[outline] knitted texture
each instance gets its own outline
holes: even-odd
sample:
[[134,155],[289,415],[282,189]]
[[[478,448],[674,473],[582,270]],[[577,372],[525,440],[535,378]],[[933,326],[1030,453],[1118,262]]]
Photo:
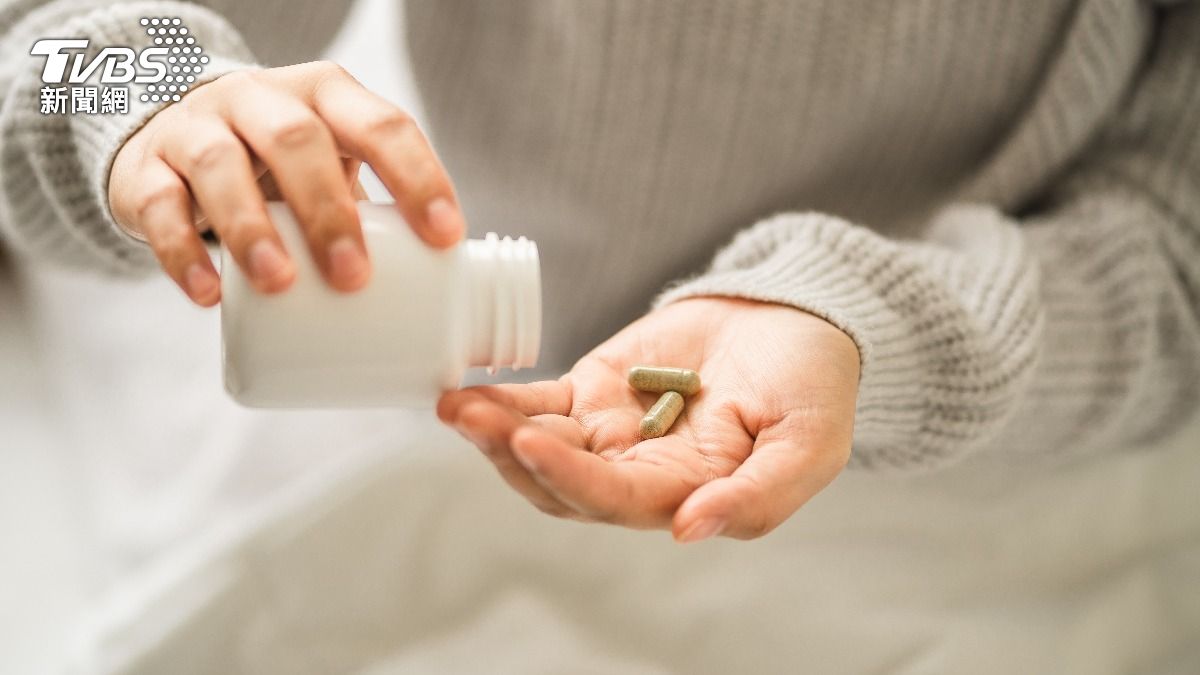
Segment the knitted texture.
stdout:
[[[1106,41],[1129,24],[1098,27],[1119,13],[1101,3],[1082,8],[1079,19],[1025,122],[966,194],[984,192],[990,178],[1000,203],[1028,203],[1024,217],[1006,216],[990,206],[948,206],[934,217],[918,242],[891,241],[845,221],[816,214],[787,214],[772,218],[739,235],[704,274],[661,295],[659,304],[697,295],[732,295],[793,305],[821,316],[843,328],[858,343],[863,359],[862,393],[858,403],[853,464],[870,467],[922,468],[989,446],[1008,453],[1123,448],[1151,443],[1194,417],[1200,401],[1200,27],[1200,8],[1176,9],[1164,20],[1139,76],[1089,148],[1073,153],[1112,104],[1094,88],[1122,81],[1129,70]],[[1061,73],[1064,60],[1077,66]],[[1033,191],[1034,200],[1014,198]]]
[[128,114],[41,114],[39,104],[43,58],[29,56],[31,43],[45,37],[77,37],[91,40],[85,54],[91,60],[103,47],[119,45],[138,49],[154,45],[139,20],[144,17],[179,17],[211,57],[193,86],[199,86],[230,71],[250,67],[254,58],[228,23],[210,10],[185,2],[131,2],[111,5],[62,1],[49,3],[17,3],[0,10],[0,28],[3,32],[0,66],[0,125],[3,141],[0,163],[0,234],[20,251],[43,259],[115,273],[135,274],[153,270],[157,265],[148,247],[124,233],[113,220],[107,197],[107,181],[111,163],[123,142],[166,103],[143,102],[131,88]]
[[[407,36],[433,139],[454,179],[473,227],[531,235],[542,249],[548,334],[542,356],[548,370],[560,369],[642,312],[659,289],[658,305],[697,295],[727,295],[787,304],[831,320],[855,340],[864,358],[852,465],[873,469],[925,470],[980,452],[1019,459],[1149,446],[1194,420],[1200,399],[1200,15],[1196,2],[1152,4],[1119,0],[878,3],[867,0],[682,0],[551,3],[540,0],[408,2]],[[169,12],[202,29],[208,51],[227,60],[206,77],[251,61],[241,39],[209,10],[172,3],[122,4],[84,14],[52,4],[26,3],[0,13],[4,39],[0,225],[11,244],[35,256],[123,272],[149,267],[147,252],[116,233],[102,201],[107,166],[120,143],[153,111],[143,109],[123,120],[45,119],[36,112],[36,61],[26,53],[33,38],[78,33],[103,42],[134,43],[135,17]],[[279,31],[244,36],[256,48],[289,38]],[[71,15],[70,32],[54,23]]]

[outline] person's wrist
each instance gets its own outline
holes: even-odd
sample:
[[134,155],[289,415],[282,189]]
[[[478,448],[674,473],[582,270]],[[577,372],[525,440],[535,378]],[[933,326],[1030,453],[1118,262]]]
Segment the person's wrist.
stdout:
[[846,368],[851,368],[855,381],[861,378],[862,357],[859,347],[851,335],[832,322],[819,315],[787,303],[747,298],[734,295],[713,295],[686,296],[661,304],[659,308],[675,305],[693,305],[719,323],[736,319],[736,314],[741,312],[771,311],[789,319],[806,322],[806,328],[817,335],[817,341],[824,346],[832,360]]

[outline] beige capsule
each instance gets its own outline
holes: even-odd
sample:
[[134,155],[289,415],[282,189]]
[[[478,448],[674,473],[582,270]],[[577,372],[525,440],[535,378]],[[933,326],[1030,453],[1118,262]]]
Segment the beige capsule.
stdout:
[[663,394],[642,419],[640,425],[640,433],[642,440],[662,437],[668,432],[684,408],[684,397],[676,391],[668,391]]
[[628,377],[629,384],[635,389],[646,392],[661,393],[669,391],[678,392],[684,396],[690,396],[698,392],[701,387],[700,377],[696,371],[682,368],[643,366],[634,366],[629,370]]

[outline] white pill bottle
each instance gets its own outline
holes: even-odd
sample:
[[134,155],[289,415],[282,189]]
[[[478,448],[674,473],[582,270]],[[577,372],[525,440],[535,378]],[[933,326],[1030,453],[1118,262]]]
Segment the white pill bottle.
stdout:
[[539,253],[534,242],[489,234],[483,239],[469,239],[448,250],[434,250],[419,240],[393,205],[360,202],[361,221],[374,272],[367,286],[356,293],[340,293],[328,287],[312,261],[295,218],[285,203],[268,203],[268,212],[297,268],[295,283],[288,291],[273,296],[257,293],[226,250],[222,249],[222,346],[225,388],[243,406],[267,408],[432,407],[440,393],[457,387],[469,367],[517,369],[536,365],[542,327]]

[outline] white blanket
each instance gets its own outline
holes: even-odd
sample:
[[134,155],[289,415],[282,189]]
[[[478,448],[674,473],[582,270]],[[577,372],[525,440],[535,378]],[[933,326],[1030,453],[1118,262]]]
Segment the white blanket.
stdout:
[[88,537],[86,621],[75,625],[74,662],[80,672],[149,673],[530,672],[1194,672],[1200,626],[1200,512],[1194,500],[1200,457],[1194,442],[1169,452],[1135,454],[1028,475],[975,463],[930,476],[900,479],[846,474],[794,519],[764,540],[676,546],[663,534],[553,521],[508,492],[483,459],[423,413],[262,413],[238,409],[220,393],[216,314],[189,308],[166,282],[127,284],[41,271],[26,284],[66,446],[61,448]]

